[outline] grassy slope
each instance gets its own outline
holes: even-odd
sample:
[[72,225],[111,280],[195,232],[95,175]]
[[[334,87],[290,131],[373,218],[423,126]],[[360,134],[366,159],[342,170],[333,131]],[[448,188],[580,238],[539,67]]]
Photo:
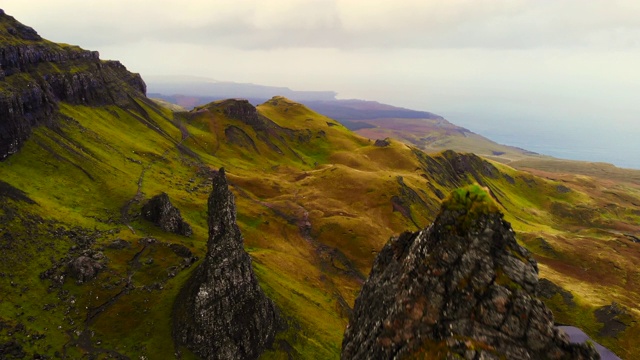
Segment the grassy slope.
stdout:
[[382,139],[388,137],[395,138],[417,147],[427,152],[437,152],[451,149],[462,152],[471,152],[490,159],[504,163],[508,163],[523,159],[531,159],[546,158],[521,149],[496,143],[484,137],[462,128],[442,119],[418,119],[396,118],[385,118],[370,120],[355,120],[354,123],[366,123],[376,127],[355,130],[358,134],[373,139]]
[[[282,128],[265,137],[243,121],[227,118],[223,109],[230,103],[218,102],[187,113],[172,114],[143,99],[137,100],[148,115],[108,107],[99,109],[65,105],[61,111],[71,118],[57,130],[39,128],[20,153],[0,164],[0,179],[27,193],[37,204],[9,200],[2,206],[0,240],[8,250],[2,252],[0,287],[7,290],[0,298],[0,321],[25,324],[26,330],[18,335],[29,351],[50,354],[60,350],[73,358],[91,348],[156,359],[173,353],[169,317],[172,300],[193,266],[170,276],[170,267],[180,267],[183,261],[164,244],[181,243],[202,257],[206,241],[206,201],[210,185],[206,169],[224,166],[236,196],[239,223],[260,282],[288,320],[290,328],[279,336],[274,350],[265,354],[265,358],[283,358],[288,353],[301,358],[337,358],[348,313],[377,252],[391,235],[428,225],[439,208],[439,195],[461,185],[480,182],[491,190],[519,234],[519,239],[537,254],[544,275],[573,292],[581,308],[564,309],[562,320],[582,327],[596,339],[627,358],[640,353],[633,341],[633,327],[621,334],[617,340],[597,337],[598,323],[579,312],[616,301],[630,308],[639,302],[640,287],[637,269],[640,252],[620,233],[640,231],[640,189],[632,185],[606,185],[593,178],[552,180],[520,172],[506,166],[448,152],[428,156],[397,141],[381,149],[332,120],[280,97],[257,107],[260,114]],[[76,236],[48,231],[47,220],[54,229],[78,227],[100,231],[92,248],[101,249],[109,259],[108,268],[95,280],[79,286],[68,278],[61,289],[48,290],[51,281],[40,280],[38,275],[64,256],[78,241]],[[135,216],[144,201],[134,201],[139,182],[143,200],[165,190],[195,231],[192,238],[167,234]],[[87,311],[120,293],[130,275],[134,289],[124,292],[115,303],[87,322]],[[253,143],[231,141],[224,132],[232,126],[242,131]],[[130,249],[116,250],[104,246],[117,237],[132,242]],[[155,236],[162,244],[144,247],[137,241],[142,237]],[[123,224],[121,210],[131,200],[128,219],[131,229]],[[89,341],[80,336],[86,322],[93,335]],[[539,238],[544,238],[554,252],[541,248]],[[33,340],[34,333],[47,335],[43,340]],[[0,338],[9,338],[7,329],[0,331]],[[8,221],[14,211],[24,214]],[[44,304],[56,305],[51,310],[43,310]]]

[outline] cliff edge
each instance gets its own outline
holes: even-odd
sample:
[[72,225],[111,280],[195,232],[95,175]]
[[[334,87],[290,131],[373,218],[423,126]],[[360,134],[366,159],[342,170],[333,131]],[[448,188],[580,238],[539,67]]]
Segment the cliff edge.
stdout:
[[75,46],[54,43],[41,38],[34,29],[22,24],[0,9],[0,161],[5,159],[18,151],[36,126],[55,124],[59,101],[71,104],[96,106],[105,105],[131,106],[131,97],[145,96],[146,86],[139,74],[130,73],[119,61],[101,61],[98,52],[85,50]]

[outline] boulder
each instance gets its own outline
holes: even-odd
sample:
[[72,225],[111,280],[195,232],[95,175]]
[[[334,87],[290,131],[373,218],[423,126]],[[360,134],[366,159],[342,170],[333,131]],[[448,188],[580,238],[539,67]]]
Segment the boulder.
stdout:
[[74,278],[78,284],[82,284],[95,278],[98,274],[105,266],[100,261],[100,259],[96,259],[93,257],[85,255],[82,255],[68,262],[68,274]]
[[142,209],[142,216],[155,224],[165,231],[186,236],[191,236],[193,232],[191,226],[182,219],[180,212],[170,201],[169,197],[166,193],[162,193],[155,196],[144,205]]

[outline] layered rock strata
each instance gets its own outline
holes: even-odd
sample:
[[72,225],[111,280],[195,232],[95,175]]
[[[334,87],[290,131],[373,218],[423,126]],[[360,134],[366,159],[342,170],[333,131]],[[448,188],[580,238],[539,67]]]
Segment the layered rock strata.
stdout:
[[146,85],[138,74],[131,73],[118,61],[101,61],[97,51],[87,51],[75,46],[53,43],[43,39],[31,28],[20,23],[0,9],[0,161],[16,153],[35,127],[42,125],[53,125],[55,121],[59,102],[87,105],[109,105],[128,106],[131,96],[145,95]]

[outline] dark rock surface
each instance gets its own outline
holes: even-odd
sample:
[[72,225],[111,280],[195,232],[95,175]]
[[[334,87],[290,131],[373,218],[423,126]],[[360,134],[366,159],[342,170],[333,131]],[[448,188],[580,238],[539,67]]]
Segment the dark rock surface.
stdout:
[[14,341],[9,341],[4,343],[0,343],[0,359],[22,359],[26,357],[26,354],[23,349],[22,345],[21,345]]
[[415,233],[403,233],[400,237],[391,239],[377,257],[369,277],[355,303],[353,314],[342,344],[342,359],[439,358],[492,359],[597,359],[599,354],[590,346],[570,343],[566,335],[555,327],[551,311],[535,296],[538,279],[537,262],[516,242],[514,231],[497,210],[478,211],[475,203],[471,202],[466,209],[458,206],[444,206],[434,223],[430,227]]
[[107,245],[108,248],[113,249],[119,250],[127,248],[130,248],[131,246],[130,242],[127,241],[122,239],[116,239],[111,242],[111,243]]
[[277,329],[281,321],[274,305],[266,296],[260,287],[252,268],[251,259],[243,247],[243,239],[236,222],[236,211],[233,194],[229,190],[223,168],[218,174],[214,175],[212,192],[208,202],[208,219],[209,229],[208,250],[206,256],[182,289],[174,305],[173,322],[173,335],[178,347],[184,346],[203,359],[257,359],[267,347],[273,343]]
[[575,303],[573,299],[573,294],[559,286],[547,279],[540,279],[538,283],[537,290],[538,296],[544,298],[549,299],[553,298],[558,293],[563,299],[564,303],[568,306],[575,306]]
[[165,231],[186,236],[191,236],[193,232],[191,226],[182,219],[179,209],[173,206],[168,196],[165,192],[160,194],[155,196],[144,205],[142,209],[142,214],[144,218],[152,222]]
[[374,146],[379,147],[387,147],[391,145],[391,142],[389,138],[384,138],[386,139],[376,139]]
[[90,250],[85,250],[82,255],[71,260],[68,264],[67,269],[67,273],[76,280],[79,285],[95,278],[101,270],[102,270],[106,267],[105,262],[106,259],[101,252]]
[[625,317],[628,322],[629,320],[629,315],[625,309],[614,301],[611,305],[602,306],[595,311],[594,314],[597,320],[603,324],[603,326],[600,330],[599,335],[603,336],[616,337],[621,332],[625,330],[629,326],[625,322]]
[[56,123],[57,109],[58,102],[89,105],[105,105],[114,104],[125,107],[131,102],[130,97],[146,94],[146,85],[138,74],[131,73],[118,61],[100,61],[98,52],[84,50],[76,46],[61,45],[45,41],[31,28],[20,23],[2,11],[0,15],[0,161],[19,151],[20,147],[29,136],[33,128],[42,125],[51,125]]

